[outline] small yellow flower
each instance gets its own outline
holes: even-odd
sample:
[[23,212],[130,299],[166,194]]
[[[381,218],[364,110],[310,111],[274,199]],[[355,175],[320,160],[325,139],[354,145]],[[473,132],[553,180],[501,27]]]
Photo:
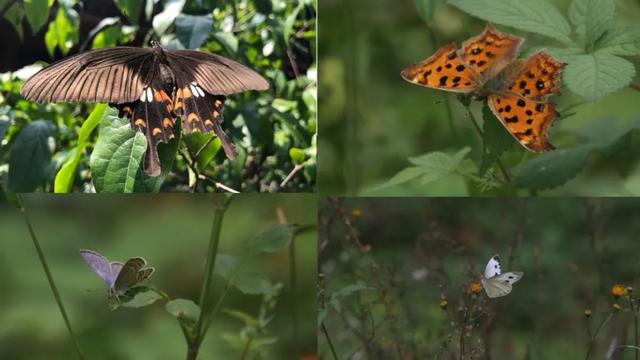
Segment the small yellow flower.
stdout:
[[592,310],[590,309],[585,309],[584,312],[585,317],[589,318],[592,314]]
[[445,299],[443,299],[440,303],[440,307],[442,310],[446,310],[448,306],[448,301]]
[[474,282],[468,286],[467,291],[469,293],[478,293],[482,291],[482,286],[480,282]]
[[357,218],[361,216],[362,215],[362,211],[359,209],[354,209],[353,211],[352,209],[351,215],[352,217]]
[[616,284],[612,287],[611,292],[615,297],[627,296],[629,293],[629,289],[619,284]]
[[616,312],[621,310],[622,308],[619,304],[615,303],[614,303],[612,307],[613,307],[613,311]]

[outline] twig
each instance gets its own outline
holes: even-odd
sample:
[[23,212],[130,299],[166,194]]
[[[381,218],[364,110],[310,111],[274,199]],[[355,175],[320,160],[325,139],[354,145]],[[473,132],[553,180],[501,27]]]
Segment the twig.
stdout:
[[247,355],[248,355],[251,343],[253,339],[253,338],[251,335],[247,340],[242,352],[240,358],[242,360],[246,359]]
[[335,360],[338,360],[338,357],[336,352],[329,335],[325,325],[323,324],[325,323],[321,323],[321,329],[323,333],[324,334],[330,349]]
[[588,350],[586,355],[585,360],[589,359],[593,349],[596,337],[602,328],[613,316],[613,312],[611,312],[599,325],[596,330],[591,337],[589,341]]
[[292,170],[290,172],[280,184],[279,187],[282,188],[289,182],[294,175],[304,167],[304,163],[300,164],[296,164]]
[[34,245],[51,289],[66,326],[69,333],[74,343],[79,358],[84,360],[80,347],[79,342],[74,333],[59,293],[56,286],[45,257],[34,230],[26,212],[21,194],[16,194],[19,206]]

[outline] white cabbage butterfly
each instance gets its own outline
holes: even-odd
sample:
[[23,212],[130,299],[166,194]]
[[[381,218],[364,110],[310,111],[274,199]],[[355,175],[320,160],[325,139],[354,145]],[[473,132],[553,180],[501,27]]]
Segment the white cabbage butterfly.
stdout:
[[512,285],[516,282],[523,276],[523,272],[512,272],[502,273],[500,259],[497,254],[490,259],[485,268],[484,274],[481,278],[482,285],[488,297],[492,298],[501,297],[509,294],[512,290]]

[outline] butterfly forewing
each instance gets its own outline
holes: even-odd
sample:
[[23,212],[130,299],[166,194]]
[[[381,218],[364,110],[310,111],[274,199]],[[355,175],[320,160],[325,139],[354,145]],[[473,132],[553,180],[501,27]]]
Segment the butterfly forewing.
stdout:
[[485,268],[484,273],[484,278],[488,279],[501,274],[501,264],[500,259],[498,255],[494,255],[488,262]]
[[543,51],[539,51],[528,59],[508,88],[509,90],[526,98],[533,99],[540,99],[550,95],[559,93],[561,85],[561,72],[565,66],[550,55]]
[[493,76],[500,72],[510,62],[516,58],[520,47],[524,40],[523,38],[497,31],[493,26],[487,25],[483,33],[475,37],[468,40],[463,43],[462,52],[465,63],[479,74],[487,73],[488,76]]
[[84,260],[100,279],[102,279],[108,287],[112,286],[115,279],[116,274],[114,274],[112,266],[106,258],[98,253],[94,251],[88,250],[81,250],[80,253]]

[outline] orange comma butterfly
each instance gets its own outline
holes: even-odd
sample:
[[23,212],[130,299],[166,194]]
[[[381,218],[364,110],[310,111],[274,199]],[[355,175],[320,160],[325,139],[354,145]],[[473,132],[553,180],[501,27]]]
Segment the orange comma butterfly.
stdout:
[[554,148],[547,139],[547,131],[557,114],[554,104],[547,99],[550,95],[559,93],[561,82],[560,73],[564,65],[543,50],[539,51],[526,60],[516,58],[524,38],[497,31],[493,26],[488,25],[483,33],[464,42],[462,47],[459,51],[454,43],[441,47],[434,55],[419,63],[408,67],[401,72],[402,77],[409,82],[431,88],[461,93],[467,93],[477,100],[487,99],[490,108],[512,136],[518,140],[523,147],[534,152],[544,152]]

